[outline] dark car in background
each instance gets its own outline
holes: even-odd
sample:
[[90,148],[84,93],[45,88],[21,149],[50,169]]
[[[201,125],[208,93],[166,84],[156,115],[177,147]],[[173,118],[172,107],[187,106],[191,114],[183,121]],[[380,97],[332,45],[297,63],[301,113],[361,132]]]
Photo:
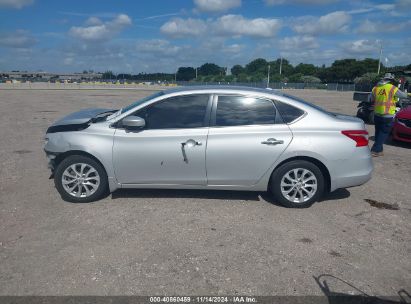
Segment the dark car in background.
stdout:
[[392,130],[392,137],[394,140],[406,142],[411,143],[411,106],[408,106],[397,113],[394,122]]

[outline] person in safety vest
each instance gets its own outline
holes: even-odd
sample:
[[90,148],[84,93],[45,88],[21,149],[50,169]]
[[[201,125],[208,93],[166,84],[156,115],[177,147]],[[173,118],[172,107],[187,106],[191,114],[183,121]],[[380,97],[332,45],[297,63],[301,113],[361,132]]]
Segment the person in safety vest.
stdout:
[[371,97],[371,101],[374,102],[374,112],[375,134],[375,139],[374,144],[371,149],[372,156],[377,157],[383,155],[383,144],[389,135],[396,109],[396,104],[400,98],[407,98],[407,94],[399,90],[397,86],[395,86],[395,78],[393,74],[387,72],[382,80],[378,82],[376,86],[372,90]]

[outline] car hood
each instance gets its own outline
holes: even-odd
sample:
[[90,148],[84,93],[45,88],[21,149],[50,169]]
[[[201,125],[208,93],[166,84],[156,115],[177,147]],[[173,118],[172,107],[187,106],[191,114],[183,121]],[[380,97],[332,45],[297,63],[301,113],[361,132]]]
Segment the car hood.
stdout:
[[51,125],[53,126],[72,125],[83,124],[88,123],[91,119],[100,114],[113,111],[112,109],[92,108],[88,109],[86,109],[76,112],[70,114],[58,120]]
[[396,115],[397,118],[407,119],[411,119],[411,106],[409,106],[405,108],[398,112]]

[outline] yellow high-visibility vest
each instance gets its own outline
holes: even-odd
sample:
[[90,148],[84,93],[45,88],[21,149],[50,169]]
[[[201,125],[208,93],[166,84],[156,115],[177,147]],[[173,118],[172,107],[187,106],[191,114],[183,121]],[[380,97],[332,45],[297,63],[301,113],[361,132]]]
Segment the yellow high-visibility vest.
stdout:
[[387,83],[383,85],[378,85],[372,89],[372,94],[375,102],[374,107],[374,112],[377,114],[384,115],[388,114],[391,115],[395,115],[396,103],[398,99],[395,95],[399,89],[397,87],[389,83]]

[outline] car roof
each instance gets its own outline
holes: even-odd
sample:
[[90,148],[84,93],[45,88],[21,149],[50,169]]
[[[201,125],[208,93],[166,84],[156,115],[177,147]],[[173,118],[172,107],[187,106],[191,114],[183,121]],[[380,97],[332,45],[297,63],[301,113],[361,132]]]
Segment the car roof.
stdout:
[[187,92],[187,93],[195,91],[198,92],[204,91],[206,93],[214,92],[217,93],[258,93],[275,95],[279,96],[283,96],[283,93],[281,91],[268,88],[264,89],[264,88],[249,87],[245,86],[221,85],[204,85],[200,86],[186,86],[178,87],[162,91],[164,94],[183,93]]

